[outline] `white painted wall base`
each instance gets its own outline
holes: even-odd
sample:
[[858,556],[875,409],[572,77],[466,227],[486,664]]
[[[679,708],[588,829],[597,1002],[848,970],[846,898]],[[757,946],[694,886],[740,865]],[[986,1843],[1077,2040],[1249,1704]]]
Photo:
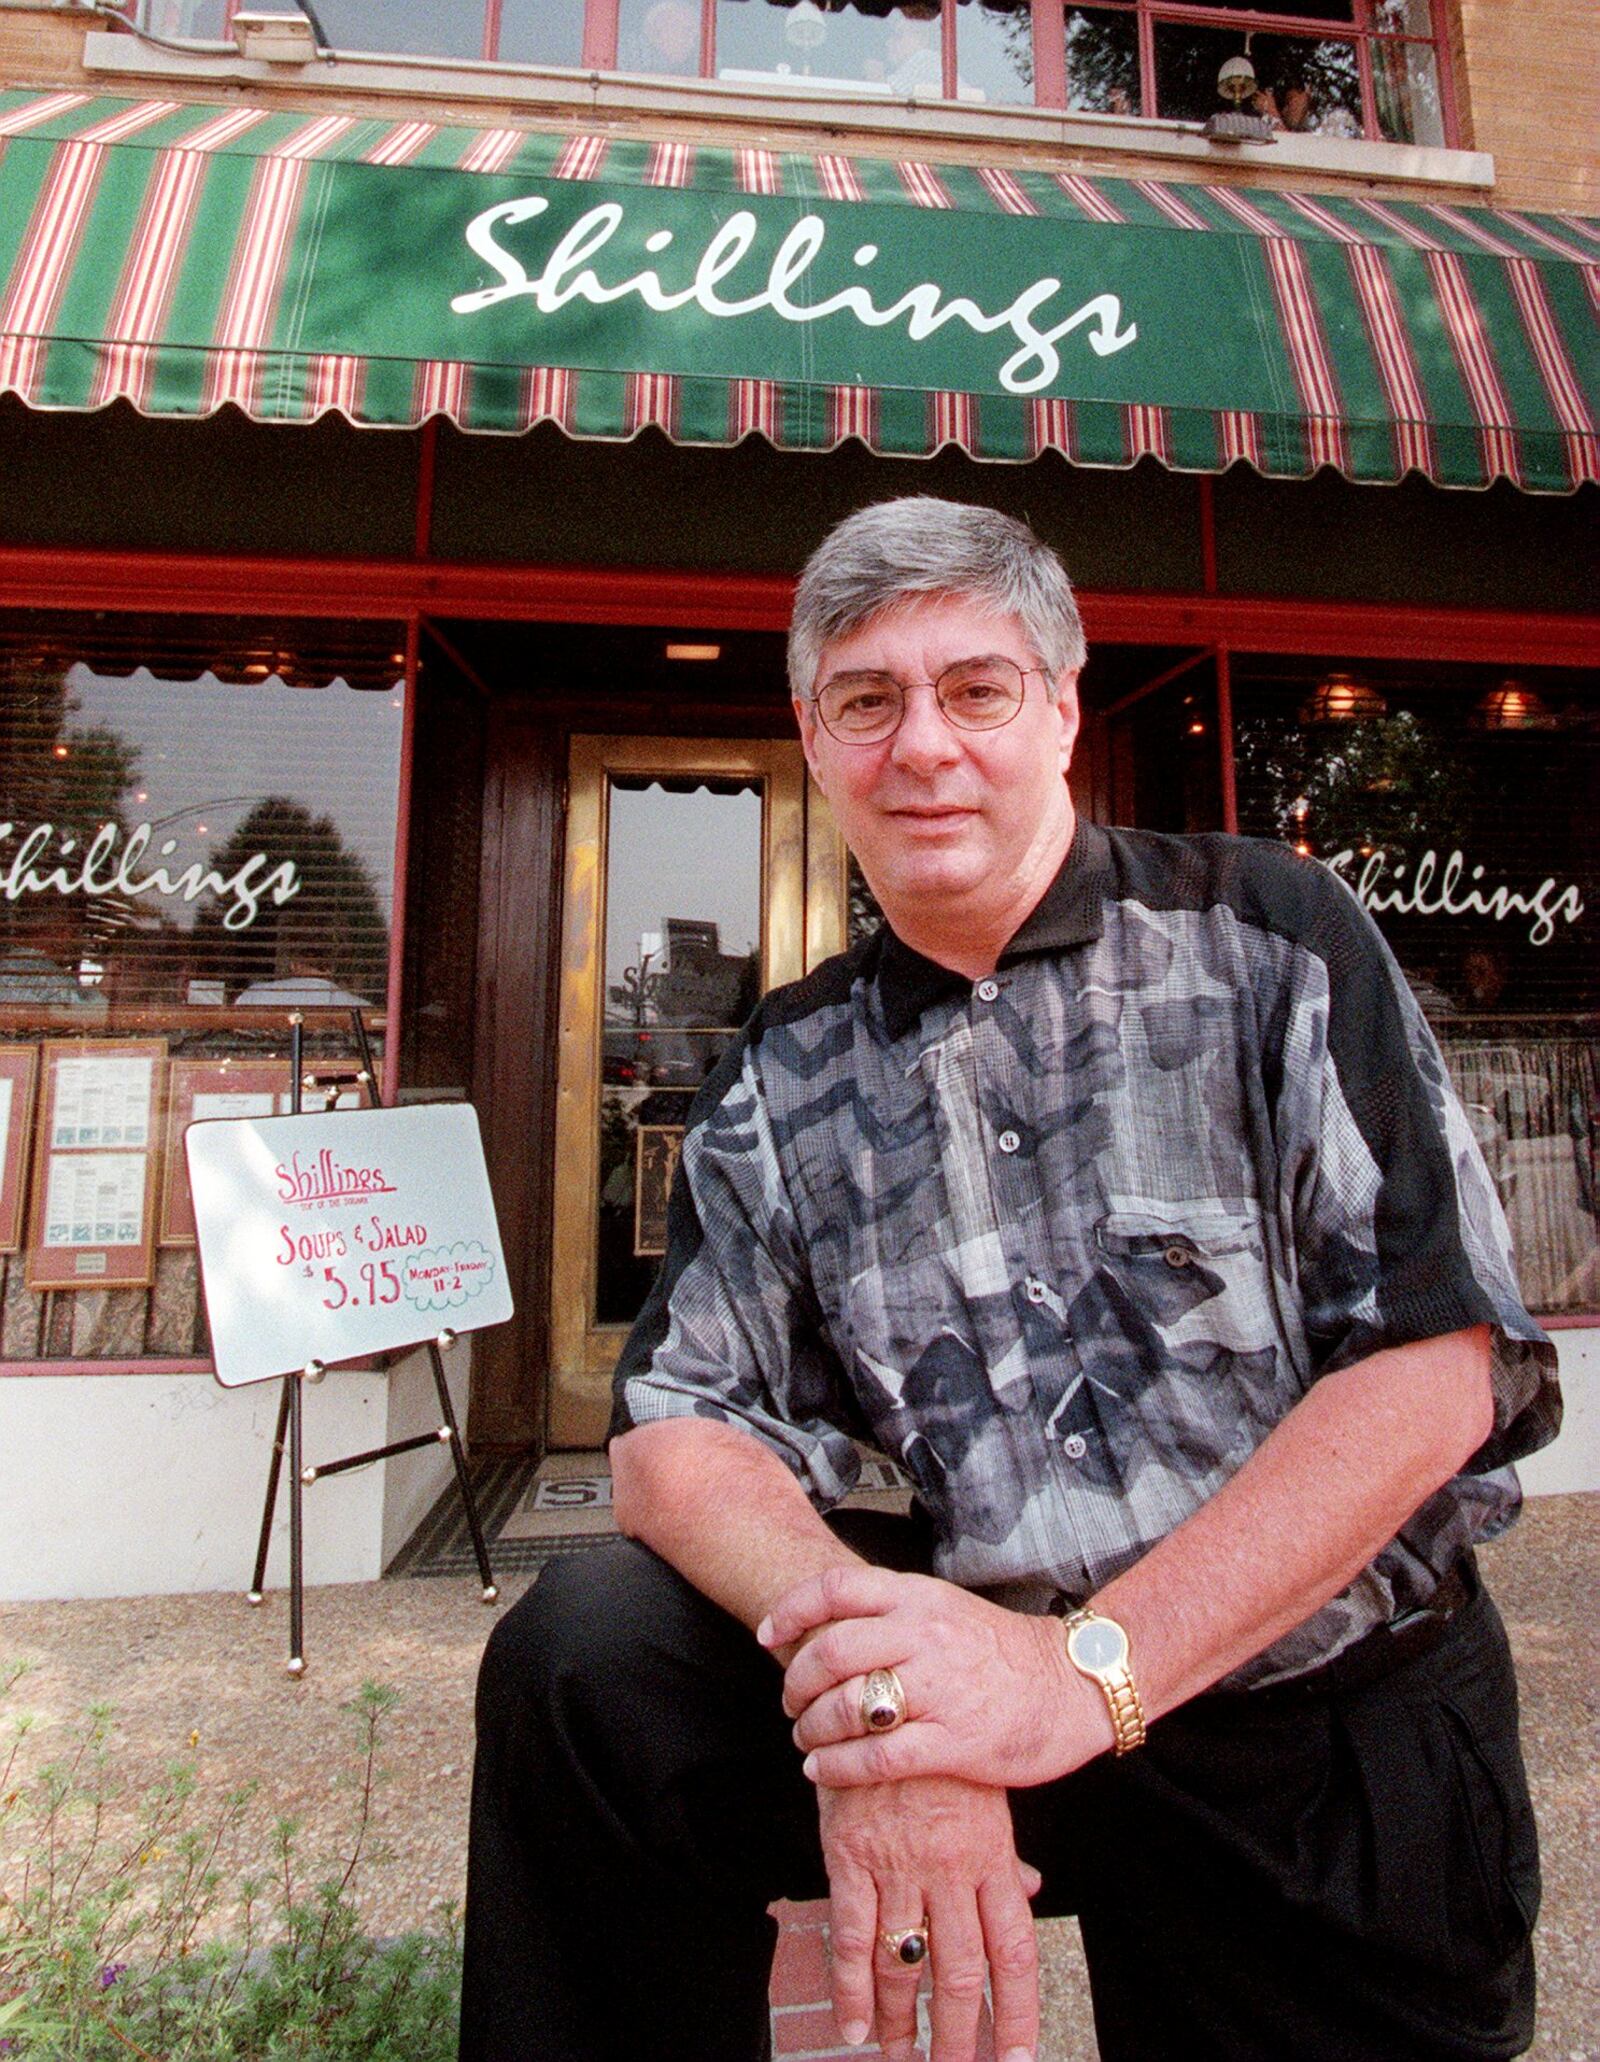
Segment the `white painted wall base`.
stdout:
[[[254,1558],[279,1391],[274,1382],[228,1392],[203,1375],[0,1377],[0,1600],[151,1594],[247,1588]],[[306,1490],[305,1566],[309,1584],[375,1581],[450,1480],[450,1458],[441,1444],[314,1485]],[[305,1459],[313,1464],[434,1429],[439,1417],[425,1353],[413,1353],[385,1374],[332,1373],[306,1391]],[[1600,1490],[1600,1330],[1557,1333],[1566,1403],[1565,1427],[1554,1445],[1521,1465],[1528,1495]],[[460,1340],[445,1357],[457,1417],[465,1417],[471,1341]],[[287,1583],[287,1500],[281,1487],[267,1582],[276,1589]]]
[[[254,1561],[279,1396],[277,1382],[226,1391],[206,1375],[0,1377],[0,1599],[15,1600],[247,1589]],[[450,1479],[451,1461],[442,1444],[308,1486],[305,1492],[305,1575],[309,1585],[375,1580]],[[438,1427],[438,1408],[426,1354],[419,1351],[382,1374],[333,1371],[305,1392],[304,1461],[330,1460]],[[283,1587],[288,1579],[288,1484],[281,1482],[268,1569],[268,1586]],[[463,1338],[445,1358],[457,1418],[465,1419],[471,1343]]]
[[1558,1347],[1564,1402],[1563,1427],[1555,1442],[1518,1465],[1524,1491],[1528,1496],[1600,1490],[1600,1329],[1560,1330],[1552,1335]]

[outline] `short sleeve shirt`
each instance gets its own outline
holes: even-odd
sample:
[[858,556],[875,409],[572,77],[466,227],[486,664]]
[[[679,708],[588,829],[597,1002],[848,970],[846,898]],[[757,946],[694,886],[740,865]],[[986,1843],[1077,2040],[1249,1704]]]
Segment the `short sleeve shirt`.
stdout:
[[1493,1327],[1494,1432],[1469,1469],[1431,1497],[1348,1589],[1239,1673],[1240,1683],[1292,1677],[1425,1599],[1467,1546],[1511,1521],[1519,1495],[1509,1462],[1549,1440],[1560,1423],[1554,1349],[1520,1303],[1502,1212],[1433,1040],[1387,947],[1349,890],[1321,865],[1275,845],[1220,836],[1171,838],[1080,823],[1062,870],[987,979],[969,980],[920,957],[888,931],[767,998],[692,1108],[669,1215],[668,1256],[619,1364],[613,1430],[681,1413],[738,1424],[780,1454],[824,1510],[850,1491],[864,1442],[900,1463],[933,1524],[936,1571],[970,1589],[1084,1598],[1140,1557],[1219,1489],[1318,1378],[1385,1348],[1485,1323]]

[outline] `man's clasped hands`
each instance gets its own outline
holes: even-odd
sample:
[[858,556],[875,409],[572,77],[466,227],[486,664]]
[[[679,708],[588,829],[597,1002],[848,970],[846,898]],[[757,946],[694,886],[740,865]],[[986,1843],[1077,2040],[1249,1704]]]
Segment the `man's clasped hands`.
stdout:
[[[1042,1879],[1016,1852],[1007,1791],[1060,1778],[1111,1744],[1111,1724],[1100,1694],[1067,1662],[1059,1619],[1010,1612],[937,1578],[896,1573],[851,1562],[832,1567],[787,1591],[757,1628],[757,1640],[785,1664],[783,1700],[808,1777],[818,1786],[822,1841],[831,1892],[832,1985],[836,2016],[846,2042],[862,2046],[874,2031],[885,2055],[901,2062],[914,2048],[922,1939],[932,1968],[930,2062],[972,2062],[987,1976],[999,2062],[1034,2062],[1039,2032],[1037,1950],[1030,1906]],[[905,1718],[884,1732],[870,1729],[863,1707],[868,1677],[891,1669],[903,1694]]]

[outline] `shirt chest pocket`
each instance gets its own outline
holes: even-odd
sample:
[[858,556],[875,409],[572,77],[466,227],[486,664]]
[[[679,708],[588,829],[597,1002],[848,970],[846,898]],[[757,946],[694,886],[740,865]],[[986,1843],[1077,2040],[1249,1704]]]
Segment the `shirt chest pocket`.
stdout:
[[1238,1353],[1273,1351],[1280,1339],[1273,1283],[1259,1211],[1251,1203],[1123,1204],[1112,1197],[1110,1210],[1096,1225],[1097,1264],[1123,1293],[1137,1314],[1153,1325],[1172,1346],[1208,1346]]

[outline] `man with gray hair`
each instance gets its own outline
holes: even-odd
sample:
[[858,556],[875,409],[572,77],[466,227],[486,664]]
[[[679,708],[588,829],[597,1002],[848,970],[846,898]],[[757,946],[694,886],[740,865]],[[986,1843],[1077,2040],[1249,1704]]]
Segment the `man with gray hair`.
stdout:
[[[1554,1352],[1519,1302],[1499,1209],[1424,1023],[1380,937],[1334,875],[1280,846],[1113,830],[1077,819],[1068,788],[1084,642],[1064,569],[1025,526],[992,511],[917,497],[860,511],[825,540],[800,579],[790,643],[791,690],[808,762],[886,917],[877,935],[765,1000],[692,1109],[670,1209],[668,1257],[619,1364],[611,1454],[621,1543],[555,1563],[491,1638],[480,1681],[463,2020],[463,2062],[756,2062],[768,2053],[769,1899],[829,1894],[835,2012],[845,2041],[910,2054],[919,1981],[931,1970],[931,2062],[972,2062],[987,1983],[1000,2062],[1041,2054],[1033,1910],[1080,1915],[1104,2062],[1370,2062],[1516,2055],[1531,2039],[1537,1863],[1506,1643],[1471,1550],[1516,1514],[1514,1460],[1555,1432]],[[915,1485],[911,1519],[839,1513],[867,1445],[893,1457]]]

